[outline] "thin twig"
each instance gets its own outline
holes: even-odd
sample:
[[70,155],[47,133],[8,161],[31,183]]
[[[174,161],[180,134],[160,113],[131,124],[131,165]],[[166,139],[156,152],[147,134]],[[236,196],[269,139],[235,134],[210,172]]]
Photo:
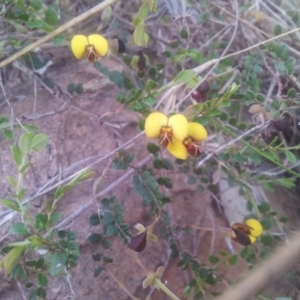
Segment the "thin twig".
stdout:
[[234,144],[245,137],[246,136],[258,130],[261,130],[267,126],[268,126],[269,123],[265,123],[256,126],[245,132],[236,138],[225,144],[220,147],[214,151],[210,153],[205,157],[197,164],[197,168],[199,168],[207,161],[212,157],[226,148]]
[[[76,218],[84,211],[90,207],[94,204],[94,196],[93,198],[89,200],[74,212],[68,216],[61,222],[54,227],[54,228],[59,229],[66,226],[69,222],[71,222]],[[98,198],[103,197],[119,185],[125,180],[131,176],[135,171],[135,169],[132,169],[128,171],[123,175],[102,191],[97,194],[96,197]],[[135,168],[138,168],[142,166],[149,161],[152,157],[152,155],[148,155],[147,157],[142,160],[137,164]]]

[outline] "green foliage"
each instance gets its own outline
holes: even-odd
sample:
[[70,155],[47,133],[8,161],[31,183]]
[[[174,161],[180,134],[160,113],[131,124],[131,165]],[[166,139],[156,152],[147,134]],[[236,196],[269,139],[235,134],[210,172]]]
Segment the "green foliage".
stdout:
[[124,222],[123,217],[123,209],[121,204],[117,203],[117,199],[114,197],[110,198],[105,198],[101,200],[101,203],[103,212],[101,216],[100,217],[101,222],[104,228],[105,234],[108,236],[115,236],[117,235],[123,238],[126,243],[127,241],[127,237],[130,237],[130,234],[128,230],[129,229],[129,225]]
[[123,150],[120,150],[114,159],[113,162],[113,168],[119,170],[127,170],[134,158],[134,153],[127,153]]
[[154,211],[155,212],[160,209],[160,208],[163,204],[162,201],[164,197],[164,196],[159,190],[159,185],[153,175],[148,171],[145,171],[140,174],[138,174],[134,175],[132,180],[133,186],[136,191],[143,199],[142,205],[146,206],[150,206]]

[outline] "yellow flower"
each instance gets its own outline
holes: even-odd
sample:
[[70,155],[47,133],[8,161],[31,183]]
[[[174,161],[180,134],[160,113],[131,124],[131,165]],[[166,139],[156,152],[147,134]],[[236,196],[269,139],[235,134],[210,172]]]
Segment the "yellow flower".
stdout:
[[207,137],[207,132],[205,128],[201,124],[194,122],[188,123],[186,117],[180,114],[173,115],[169,118],[161,112],[156,111],[151,113],[147,118],[145,122],[145,130],[147,137],[152,138],[160,138],[161,142],[166,149],[175,157],[183,160],[187,158],[188,154],[193,156],[197,156],[201,154],[201,147],[195,143],[205,140]]
[[207,137],[207,132],[203,125],[200,124],[195,122],[190,122],[188,123],[187,136],[184,138],[183,143],[186,148],[188,153],[192,156],[199,156],[201,153],[201,147],[195,143],[203,141],[208,138]]
[[72,38],[71,43],[71,48],[74,55],[77,59],[81,59],[85,57],[89,60],[89,61],[94,62],[97,58],[105,56],[108,52],[109,48],[108,41],[102,36],[98,34],[94,34],[87,36],[87,37],[83,35],[76,35]]
[[173,115],[169,118],[161,112],[156,111],[149,114],[145,122],[145,132],[148,138],[160,138],[161,142],[165,148],[167,148],[174,157],[181,159],[186,159],[187,154],[184,146],[181,141],[186,137],[188,124],[186,117],[180,114]]
[[171,143],[170,142],[167,146],[168,151],[175,157],[179,159],[185,160],[187,157],[188,151],[187,153],[187,148],[183,145],[182,141],[180,141],[174,138]]
[[255,242],[257,237],[258,237],[262,234],[263,230],[263,228],[261,224],[258,220],[254,219],[248,219],[242,224],[238,223],[233,225],[231,228],[231,238],[242,245],[247,246]]
[[245,224],[249,227],[250,231],[250,235],[253,237],[257,238],[258,237],[262,234],[263,230],[263,228],[261,224],[258,220],[254,219],[249,219],[245,221]]

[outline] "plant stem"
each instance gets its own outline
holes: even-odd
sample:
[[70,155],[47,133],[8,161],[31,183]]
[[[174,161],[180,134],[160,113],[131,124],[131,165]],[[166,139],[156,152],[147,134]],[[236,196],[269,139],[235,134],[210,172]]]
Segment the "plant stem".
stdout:
[[159,279],[155,278],[153,284],[154,282],[154,284],[157,288],[161,290],[171,298],[171,299],[176,300],[180,300],[177,296],[170,291]]
[[[212,118],[210,120],[223,130],[233,137],[238,140],[246,146],[266,159],[276,165],[280,167],[291,174],[299,178],[300,178],[300,174],[298,174],[292,170],[280,163],[273,160],[267,155],[251,145],[247,142],[241,139],[247,134],[243,134],[239,137],[227,128],[221,124],[217,121]],[[254,127],[247,132],[245,133],[249,134],[252,133],[254,128],[258,129],[260,128],[255,128],[258,126]],[[199,167],[199,164],[196,166]],[[215,154],[214,152],[213,155]]]

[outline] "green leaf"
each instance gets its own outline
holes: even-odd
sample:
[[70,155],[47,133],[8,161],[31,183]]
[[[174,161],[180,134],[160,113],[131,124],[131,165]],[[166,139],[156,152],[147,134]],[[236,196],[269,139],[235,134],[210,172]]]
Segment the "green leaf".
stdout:
[[25,266],[31,267],[35,267],[36,263],[36,261],[34,260],[26,260],[25,264],[27,265]]
[[173,170],[173,168],[174,168],[172,163],[169,159],[163,158],[161,161],[163,165],[163,168],[167,170]]
[[101,223],[100,222],[100,221],[98,213],[96,213],[92,214],[89,218],[89,221],[90,225],[95,226]]
[[91,243],[101,243],[103,239],[103,238],[100,234],[96,233],[91,234],[88,238],[88,241]]
[[40,10],[42,6],[42,4],[41,0],[30,0],[30,4],[34,9],[36,11]]
[[68,231],[67,237],[69,241],[71,241],[76,240],[77,236],[77,233],[73,231]]
[[197,49],[190,49],[186,51],[186,54],[190,57],[191,57],[193,61],[197,64],[200,64],[202,59],[202,55],[200,51]]
[[145,32],[144,23],[142,22],[141,21],[135,29],[133,35],[133,44],[138,47],[147,47],[148,41],[149,41],[149,37],[147,33]]
[[287,96],[291,98],[295,98],[297,94],[295,89],[293,88],[289,89],[289,90],[287,94]]
[[254,163],[261,164],[261,159],[259,155],[255,153],[250,153],[248,156],[248,158],[254,162]]
[[137,14],[132,23],[134,26],[138,26],[140,22],[144,21],[144,20],[147,16],[149,12],[149,5],[146,1],[145,3],[143,3],[139,9],[138,13]]
[[75,89],[76,93],[80,95],[84,92],[84,89],[82,84],[78,84]]
[[60,230],[59,232],[58,230],[58,235],[60,239],[62,239],[66,238],[67,234],[67,231],[65,230]]
[[14,27],[15,25],[16,30],[22,34],[28,34],[28,32],[26,28],[20,24],[18,23],[13,22]]
[[106,234],[109,236],[113,236],[118,234],[118,228],[113,224],[109,225],[108,225],[106,229]]
[[282,27],[280,25],[276,24],[274,28],[274,34],[276,35],[280,35],[282,32]]
[[48,24],[53,26],[57,25],[58,21],[58,16],[56,10],[52,7],[48,7],[48,9],[46,11],[45,16],[45,20]]
[[66,40],[64,36],[58,35],[54,37],[53,40],[54,45],[59,46],[63,46],[66,42]]
[[27,155],[29,152],[31,148],[32,137],[32,133],[25,133],[23,134],[22,134],[19,140],[19,149],[20,151],[23,155]]
[[186,28],[183,28],[180,32],[180,36],[185,39],[189,38],[188,37],[188,32]]
[[100,274],[104,269],[103,267],[99,267],[95,269],[94,272],[94,277],[98,277]]
[[6,277],[7,276],[8,276],[16,265],[17,265],[21,258],[23,254],[26,247],[24,246],[17,246],[19,247],[15,247],[8,252],[0,261],[0,267],[4,269]]
[[76,92],[75,91],[76,87],[74,83],[69,83],[67,87],[67,91],[70,93]]
[[15,211],[21,212],[20,211],[20,207],[19,203],[16,200],[10,199],[5,198],[0,200],[3,206],[4,206]]
[[13,157],[14,160],[17,166],[20,166],[22,162],[22,155],[18,147],[17,147],[13,145],[12,147],[11,145],[11,150]]
[[189,185],[192,185],[196,183],[197,181],[195,176],[189,176],[187,182]]
[[219,107],[227,107],[231,106],[231,101],[229,100],[223,100],[223,101],[219,103]]
[[198,80],[197,80],[195,71],[191,69],[187,69],[189,70],[182,70],[173,80],[174,83],[177,84],[185,83],[186,84],[192,84],[194,88],[195,86],[196,88],[197,84]]
[[297,162],[297,158],[291,151],[287,150],[286,149],[285,154],[287,158],[291,164],[295,164]]
[[121,72],[117,71],[111,71],[109,74],[109,78],[111,82],[115,83],[119,88],[122,88],[124,84],[123,81],[123,76]]
[[16,180],[11,176],[9,175],[8,174],[7,178],[10,184],[13,188],[16,188],[17,184]]
[[153,154],[158,152],[160,149],[157,145],[152,143],[148,143],[147,146],[147,148],[148,152]]
[[27,22],[27,26],[31,29],[40,28],[44,27],[47,24],[44,21],[35,19],[34,20],[30,20]]
[[41,288],[43,287],[38,287],[40,288],[37,288],[35,292],[36,292],[36,296],[40,297],[41,298],[45,299],[46,295],[46,293],[45,289]]
[[21,166],[19,170],[20,173],[23,174],[31,164],[31,162],[27,162]]
[[42,287],[46,287],[48,285],[48,281],[45,275],[41,273],[38,273],[37,276],[37,281],[39,286]]
[[60,219],[61,219],[62,215],[60,212],[54,212],[51,216],[49,220],[49,225],[52,225],[53,224]]
[[95,261],[100,261],[102,256],[100,255],[102,254],[99,253],[92,255],[92,259]]
[[271,206],[269,203],[265,202],[264,202],[258,205],[259,212],[260,211],[262,213],[264,213],[270,210]]
[[217,116],[218,116],[222,113],[221,112],[219,109],[215,108],[210,111],[209,112],[207,115],[212,117]]
[[108,6],[102,11],[101,16],[101,22],[102,26],[103,24],[107,24],[110,20],[112,15],[112,10],[111,6]]
[[109,257],[103,256],[103,262],[108,263],[112,263],[113,261],[113,259]]
[[109,249],[111,245],[110,241],[107,239],[103,239],[103,241],[101,243],[104,249]]
[[221,260],[216,256],[212,255],[211,254],[208,258],[210,262],[210,263],[215,264],[219,262]]
[[13,133],[10,129],[5,129],[4,132],[5,137],[9,140],[13,140],[13,136],[14,138]]
[[44,134],[40,133],[40,134],[35,135],[32,140],[31,145],[31,146],[34,150],[38,152],[39,151],[43,149],[47,145],[48,141],[48,136]]
[[151,90],[157,87],[157,84],[153,81],[151,80],[152,79],[148,80],[146,87],[146,92],[149,93],[151,92]]
[[258,65],[254,65],[252,68],[252,71],[256,73],[259,73],[263,71],[262,67]]
[[265,188],[270,191],[273,192],[274,192],[274,187],[271,183],[267,182],[263,182],[263,184],[264,188]]
[[235,265],[237,263],[238,257],[237,255],[231,255],[228,259],[230,265]]
[[163,168],[163,164],[161,160],[159,159],[154,159],[153,162],[153,167],[157,169],[162,169]]
[[269,234],[263,234],[261,237],[261,241],[264,246],[270,246],[273,242],[273,236]]
[[64,271],[66,267],[67,257],[65,252],[57,252],[53,254],[49,253],[48,253],[46,261],[47,261],[48,271],[52,276],[56,276],[61,274],[65,272]]
[[62,192],[62,188],[60,185],[55,192],[54,197],[55,200],[60,199],[58,198],[62,197],[63,193]]
[[273,224],[271,218],[267,216],[263,218],[261,222],[261,224],[264,230],[268,230],[271,229]]
[[275,65],[274,64],[276,70],[280,72],[284,72],[286,69],[286,68],[283,62],[276,62]]
[[29,232],[25,224],[20,222],[21,223],[15,223],[11,225],[10,230],[11,233],[19,235],[28,235],[29,233]]
[[48,221],[48,219],[46,215],[39,213],[37,215],[36,213],[35,220],[35,224],[36,228],[40,230],[44,230],[46,228]]

